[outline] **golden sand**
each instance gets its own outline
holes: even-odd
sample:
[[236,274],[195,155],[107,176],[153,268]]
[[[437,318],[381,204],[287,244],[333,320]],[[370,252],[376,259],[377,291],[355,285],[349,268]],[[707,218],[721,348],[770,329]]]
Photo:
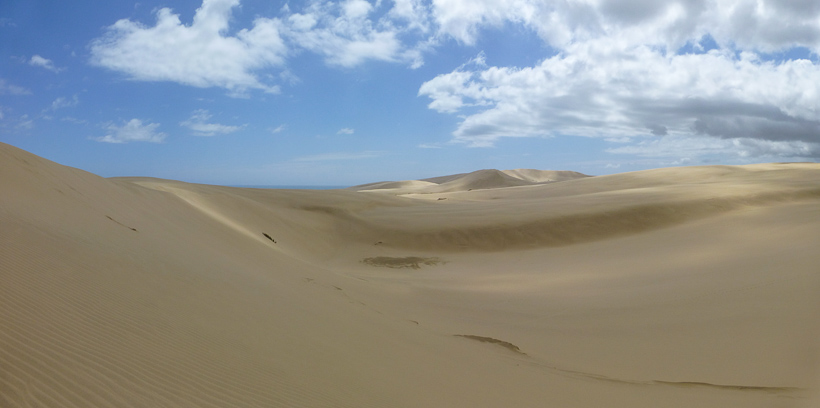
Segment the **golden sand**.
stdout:
[[106,179],[0,144],[0,407],[820,407],[818,372],[820,295],[820,164],[779,164],[674,168],[592,177],[570,172],[486,171],[415,181],[377,183],[345,190],[314,191],[245,189],[136,178]]

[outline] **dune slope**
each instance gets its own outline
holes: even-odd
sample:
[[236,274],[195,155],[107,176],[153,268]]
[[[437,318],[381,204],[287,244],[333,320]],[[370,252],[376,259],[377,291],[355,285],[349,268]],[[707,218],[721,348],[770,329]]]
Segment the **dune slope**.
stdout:
[[818,402],[817,358],[820,219],[820,164],[790,164],[666,169],[599,177],[572,177],[560,182],[546,173],[485,171],[437,180],[400,183],[367,192],[244,189],[135,178],[103,179],[0,143],[0,407],[246,407],[250,406],[451,407],[543,406],[580,407],[811,407]]

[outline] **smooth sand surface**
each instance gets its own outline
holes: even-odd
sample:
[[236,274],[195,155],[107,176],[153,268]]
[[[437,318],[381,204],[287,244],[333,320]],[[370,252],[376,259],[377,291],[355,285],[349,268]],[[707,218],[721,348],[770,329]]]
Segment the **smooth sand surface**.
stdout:
[[243,189],[143,178],[106,179],[0,144],[0,407],[758,407],[820,407],[818,365],[820,312],[820,164],[779,164],[674,168],[592,177],[567,172],[487,171],[416,181],[376,183],[351,189],[322,191]]

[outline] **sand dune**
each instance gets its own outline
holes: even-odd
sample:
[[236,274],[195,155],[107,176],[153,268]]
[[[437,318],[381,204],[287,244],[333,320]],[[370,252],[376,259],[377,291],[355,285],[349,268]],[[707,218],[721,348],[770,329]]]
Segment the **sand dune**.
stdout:
[[352,189],[323,191],[242,189],[145,178],[104,179],[0,143],[0,407],[313,407],[814,407],[820,403],[818,373],[820,290],[820,165],[810,163],[678,168],[589,177],[577,173],[489,170],[417,181],[376,183]]
[[350,190],[359,191],[375,191],[380,190],[396,194],[428,193],[440,193],[512,187],[551,183],[589,177],[580,173],[569,171],[552,171],[528,169],[502,170],[486,169],[468,173],[437,177],[420,180],[412,180],[393,182],[380,182],[351,187]]

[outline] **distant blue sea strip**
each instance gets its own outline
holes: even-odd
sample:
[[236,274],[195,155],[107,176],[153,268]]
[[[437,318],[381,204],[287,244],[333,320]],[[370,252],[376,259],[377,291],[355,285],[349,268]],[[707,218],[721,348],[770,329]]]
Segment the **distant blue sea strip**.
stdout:
[[292,189],[315,190],[320,190],[343,189],[351,186],[328,186],[306,185],[227,185],[230,187],[248,188],[269,189]]

